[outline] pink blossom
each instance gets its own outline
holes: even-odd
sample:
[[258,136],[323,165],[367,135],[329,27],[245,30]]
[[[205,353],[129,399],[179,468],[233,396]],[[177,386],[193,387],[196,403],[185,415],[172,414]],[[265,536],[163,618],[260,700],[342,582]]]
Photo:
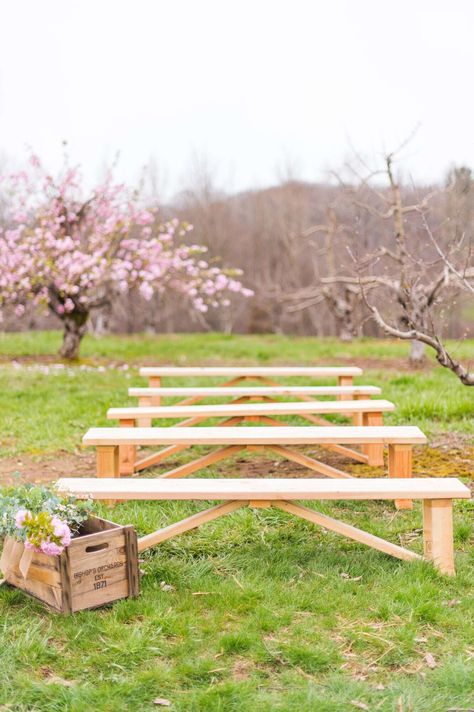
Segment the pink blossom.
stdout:
[[228,284],[228,289],[232,292],[237,292],[241,291],[242,287],[242,285],[238,281],[231,279]]
[[153,295],[154,290],[153,289],[148,283],[144,282],[140,285],[139,290],[141,294],[145,299],[149,301]]
[[63,551],[64,547],[50,541],[45,541],[47,542],[42,542],[40,547],[40,551],[46,555],[51,556],[56,556],[60,555]]
[[16,527],[20,529],[24,527],[25,519],[31,516],[31,514],[28,510],[24,509],[19,509],[16,514],[15,517],[15,523]]
[[31,165],[35,168],[39,168],[41,167],[41,163],[39,158],[36,154],[32,153],[29,160]]
[[71,539],[71,531],[67,523],[56,516],[53,516],[51,522],[53,528],[54,536],[59,538],[63,546],[69,546]]

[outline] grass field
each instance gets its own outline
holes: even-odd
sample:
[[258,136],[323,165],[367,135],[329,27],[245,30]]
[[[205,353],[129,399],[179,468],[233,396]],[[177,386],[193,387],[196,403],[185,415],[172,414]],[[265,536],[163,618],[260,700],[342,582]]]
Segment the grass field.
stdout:
[[[473,505],[462,501],[455,508],[456,579],[441,578],[427,563],[406,564],[273,510],[243,510],[145,553],[141,566],[144,572],[141,598],[65,618],[54,615],[12,588],[0,587],[0,710],[60,712],[154,710],[157,697],[169,700],[173,711],[252,711],[341,712],[360,709],[400,712],[442,712],[474,709],[474,574]],[[385,422],[418,424],[430,437],[430,447],[417,451],[414,468],[427,473],[462,475],[466,483],[472,470],[474,390],[459,385],[454,376],[431,363],[425,370],[411,371],[406,367],[407,344],[388,341],[361,340],[349,346],[332,340],[206,335],[85,338],[82,362],[71,367],[60,363],[54,355],[60,341],[59,333],[0,334],[0,473],[11,474],[16,470],[64,461],[90,464],[80,446],[81,436],[90,425],[104,424],[107,406],[128,404],[127,387],[140,384],[136,366],[147,363],[311,364],[362,363],[365,375],[357,382],[379,385],[398,408]],[[420,508],[397,514],[389,503],[318,503],[318,509],[420,552],[422,548]],[[141,535],[204,507],[193,503],[127,503],[102,512],[119,523],[133,523]],[[474,358],[474,341],[457,347],[465,359]],[[218,469],[209,469],[206,476],[218,475]]]

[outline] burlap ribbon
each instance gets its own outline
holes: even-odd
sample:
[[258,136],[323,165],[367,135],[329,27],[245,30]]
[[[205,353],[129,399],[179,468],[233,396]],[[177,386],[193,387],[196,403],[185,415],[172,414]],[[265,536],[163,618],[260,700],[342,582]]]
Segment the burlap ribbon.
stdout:
[[7,580],[9,572],[15,573],[18,569],[23,578],[27,578],[34,553],[33,549],[29,549],[25,548],[23,542],[20,542],[10,537],[5,537],[2,553],[0,559],[0,569]]

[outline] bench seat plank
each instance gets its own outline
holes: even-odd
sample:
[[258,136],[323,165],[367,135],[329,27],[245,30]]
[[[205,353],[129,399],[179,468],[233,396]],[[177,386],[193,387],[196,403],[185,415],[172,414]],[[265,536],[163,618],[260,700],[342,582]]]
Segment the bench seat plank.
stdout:
[[421,444],[426,442],[426,437],[418,427],[414,426],[282,426],[277,428],[264,426],[260,427],[190,427],[106,428],[90,428],[83,438],[84,445],[171,445],[175,444],[198,445],[316,445],[322,443],[357,444],[379,443],[390,444]]
[[258,397],[274,397],[287,396],[296,397],[301,395],[317,397],[322,396],[332,396],[377,395],[381,394],[381,388],[369,385],[365,386],[285,386],[231,386],[181,387],[131,387],[128,391],[129,396],[134,397],[160,396],[165,397],[211,397],[237,397],[241,396]]
[[95,499],[180,500],[346,500],[443,499],[470,499],[470,489],[456,478],[433,478],[353,479],[341,480],[298,477],[294,478],[268,479],[236,478],[217,479],[205,478],[183,479],[117,478],[62,478],[57,482],[61,491],[67,491],[80,496],[90,495]]
[[304,367],[294,366],[284,367],[280,366],[274,367],[263,367],[259,366],[245,367],[221,367],[207,366],[205,367],[142,367],[139,372],[141,376],[148,377],[250,377],[290,377],[294,376],[315,377],[359,376],[364,372],[358,367]]
[[395,407],[393,403],[387,400],[362,400],[350,401],[339,401],[290,402],[234,404],[204,405],[181,405],[138,407],[110,408],[107,412],[107,418],[116,420],[123,419],[158,418],[217,417],[227,417],[243,415],[291,415],[320,413],[321,414],[347,414],[373,412],[384,412],[393,411]]

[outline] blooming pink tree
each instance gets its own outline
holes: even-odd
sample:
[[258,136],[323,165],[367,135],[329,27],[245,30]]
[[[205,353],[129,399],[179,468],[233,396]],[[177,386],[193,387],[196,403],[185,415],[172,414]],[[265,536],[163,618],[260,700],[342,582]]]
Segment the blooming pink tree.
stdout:
[[0,229],[0,319],[2,307],[14,305],[17,316],[23,315],[27,305],[42,306],[62,320],[64,330],[60,355],[69,359],[77,358],[91,310],[109,305],[115,296],[136,289],[146,301],[166,290],[173,290],[188,299],[191,307],[204,313],[209,308],[229,303],[230,292],[248,296],[253,293],[236,278],[242,273],[238,270],[225,270],[209,264],[205,257],[206,247],[180,244],[192,227],[175,219],[160,224],[156,209],[146,209],[141,203],[138,193],[114,183],[112,173],[86,197],[81,186],[81,175],[77,167],[71,168],[66,163],[58,177],[54,178],[46,172],[36,155],[30,157],[30,170],[13,174],[3,181],[4,195],[8,206],[4,229]]

